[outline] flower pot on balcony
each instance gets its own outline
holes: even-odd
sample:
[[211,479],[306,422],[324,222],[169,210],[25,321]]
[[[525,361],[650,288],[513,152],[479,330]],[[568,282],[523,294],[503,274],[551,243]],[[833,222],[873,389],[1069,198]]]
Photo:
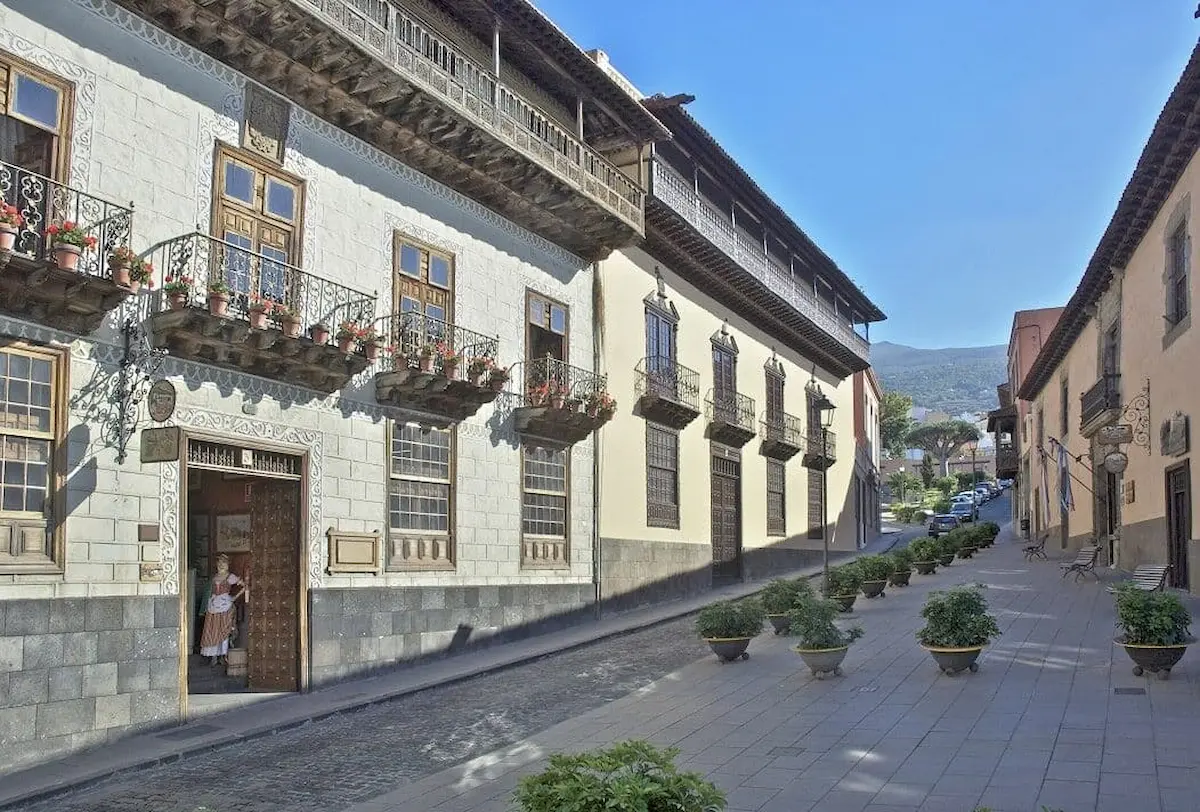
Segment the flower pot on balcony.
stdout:
[[298,318],[291,318],[281,321],[281,327],[284,335],[290,338],[299,338],[301,333],[302,323]]
[[15,245],[16,239],[18,233],[16,229],[6,225],[0,225],[0,250],[7,251],[12,251]]
[[215,316],[225,316],[227,313],[229,301],[228,295],[223,293],[210,293],[208,297],[208,305],[210,313]]
[[322,324],[317,324],[310,327],[310,336],[315,345],[325,345],[329,339],[330,331],[328,327]]
[[564,405],[565,399],[563,395],[553,395],[549,397],[550,406],[555,409],[562,409]]
[[473,386],[482,386],[483,372],[473,372],[469,370],[468,373],[468,381]]
[[131,280],[127,286],[126,286],[128,290],[135,294],[139,292],[142,283],[138,280]]
[[338,347],[340,352],[344,354],[350,354],[354,348],[356,340],[354,336],[346,336],[338,339]]
[[183,291],[173,291],[168,294],[169,305],[171,309],[176,311],[181,310],[188,304],[188,293]]
[[63,243],[55,243],[52,252],[58,268],[65,271],[73,271],[77,270],[78,265],[82,251],[81,246]]
[[495,392],[502,392],[507,379],[496,377],[491,377],[488,382],[490,388]]
[[424,373],[432,373],[434,366],[434,359],[432,355],[419,355],[418,360],[419,370]]
[[130,267],[128,263],[109,261],[109,268],[112,281],[118,286],[132,289],[136,291],[137,287],[140,287],[140,282],[136,283],[132,283],[130,275]]
[[379,346],[375,341],[364,342],[363,349],[364,355],[369,362],[373,362],[377,360],[379,355]]
[[459,361],[455,360],[452,361],[447,359],[443,361],[442,370],[444,377],[451,380],[457,379],[458,373]]
[[268,329],[268,317],[266,311],[260,310],[252,310],[249,314],[249,320],[250,324],[253,329],[264,330]]

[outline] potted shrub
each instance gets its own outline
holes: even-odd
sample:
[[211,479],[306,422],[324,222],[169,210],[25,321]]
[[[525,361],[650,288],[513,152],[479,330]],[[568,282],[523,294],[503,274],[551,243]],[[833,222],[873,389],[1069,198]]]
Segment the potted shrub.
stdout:
[[14,249],[19,231],[24,222],[24,218],[15,206],[4,204],[0,206],[0,251],[10,251]]
[[891,560],[884,556],[878,555],[867,555],[859,558],[856,563],[862,578],[860,586],[864,596],[869,599],[884,596],[884,590],[893,569]]
[[554,409],[561,409],[565,406],[566,393],[565,388],[558,381],[550,381],[547,385],[547,395],[550,406]]
[[916,633],[921,646],[930,652],[943,674],[953,675],[965,669],[975,672],[979,669],[976,661],[984,646],[1001,633],[995,620],[987,611],[987,604],[982,592],[982,585],[958,587],[930,594],[921,613],[927,624]]
[[339,327],[336,335],[339,351],[344,354],[348,354],[353,351],[360,332],[356,322],[347,320],[342,322]]
[[432,373],[434,369],[434,361],[436,353],[436,347],[435,343],[427,343],[414,352],[413,358],[416,362],[418,370],[423,373]]
[[737,602],[723,601],[705,606],[697,615],[696,630],[722,662],[729,662],[739,658],[748,659],[749,655],[746,650],[751,639],[761,633],[764,615],[761,604],[752,598]]
[[129,282],[128,287],[132,292],[136,293],[143,284],[149,289],[153,289],[154,286],[153,279],[154,268],[151,262],[136,256],[129,267]]
[[310,337],[314,344],[321,346],[326,344],[330,335],[330,330],[327,324],[319,322],[309,328]]
[[944,567],[952,564],[959,548],[961,541],[961,530],[954,530],[947,534],[936,539],[935,542],[938,553],[938,563]]
[[74,222],[70,220],[48,226],[45,231],[46,238],[50,241],[55,262],[60,270],[76,271],[83,250],[90,249],[96,245],[97,240]]
[[797,599],[801,592],[811,592],[811,588],[806,579],[791,580],[777,579],[767,584],[760,594],[760,600],[767,618],[771,622],[776,635],[786,633],[790,619],[790,614]]
[[1139,677],[1146,672],[1155,673],[1162,680],[1168,679],[1173,666],[1178,663],[1193,639],[1189,632],[1191,619],[1188,610],[1176,595],[1167,592],[1138,590],[1130,581],[1119,585],[1116,590],[1117,622],[1123,633],[1114,640],[1123,647],[1134,664],[1133,673]]
[[435,350],[437,357],[440,361],[442,375],[448,379],[453,380],[458,378],[458,368],[462,362],[462,357],[448,342],[440,341],[435,346]]
[[793,650],[799,654],[814,676],[821,680],[826,674],[841,675],[841,665],[852,642],[862,636],[863,630],[858,626],[843,630],[837,627],[833,621],[840,609],[839,605],[828,599],[819,599],[809,591],[798,596],[789,617],[788,634],[799,639]]
[[850,612],[856,600],[857,594],[862,583],[862,574],[856,564],[852,562],[831,568],[829,572],[829,581],[826,591],[825,596],[839,604],[844,612]]
[[117,246],[110,254],[108,258],[108,267],[112,281],[119,287],[132,288],[131,269],[134,263],[140,259],[128,246]]
[[285,336],[291,338],[299,338],[302,328],[302,322],[299,313],[294,309],[284,304],[280,304],[275,307],[274,312],[275,317],[278,321],[281,329]]
[[248,306],[249,318],[250,325],[253,329],[264,330],[268,329],[268,321],[274,309],[274,302],[255,295],[250,298]]
[[359,330],[357,340],[361,343],[362,351],[368,362],[373,362],[377,360],[379,356],[379,342],[376,330],[372,325]]
[[904,587],[909,585],[912,569],[913,556],[908,548],[902,547],[891,552],[889,556],[892,569],[888,577],[889,586]]
[[976,528],[972,528],[964,529],[960,538],[957,553],[958,557],[965,560],[971,558],[978,549],[977,535]]
[[230,288],[224,280],[219,279],[209,284],[208,289],[208,305],[210,313],[215,316],[225,316],[228,308]]
[[163,290],[168,299],[171,310],[180,310],[187,306],[193,283],[193,278],[186,276],[169,277],[164,280]]
[[993,545],[1001,527],[996,522],[985,522],[979,525],[979,529],[983,541],[982,546],[989,547]]
[[567,810],[646,810],[650,812],[720,812],[726,808],[726,796],[700,773],[679,771],[673,761],[680,751],[675,748],[660,749],[645,741],[631,740],[617,743],[608,749],[577,754],[551,754],[547,768],[541,772],[521,778],[513,796],[518,812],[563,812]]
[[586,404],[586,411],[589,417],[593,419],[602,419],[607,420],[615,413],[616,405],[615,399],[606,391],[599,391],[591,393],[588,398]]
[[475,386],[480,386],[484,376],[490,372],[494,367],[494,359],[487,356],[478,356],[470,359],[467,369],[468,379],[471,384]]
[[935,539],[925,539],[917,539],[911,542],[908,547],[913,559],[912,563],[919,574],[926,575],[934,574],[940,557],[940,549]]
[[502,391],[505,385],[510,379],[510,374],[508,368],[493,365],[490,369],[488,379],[488,385],[494,391],[498,392]]

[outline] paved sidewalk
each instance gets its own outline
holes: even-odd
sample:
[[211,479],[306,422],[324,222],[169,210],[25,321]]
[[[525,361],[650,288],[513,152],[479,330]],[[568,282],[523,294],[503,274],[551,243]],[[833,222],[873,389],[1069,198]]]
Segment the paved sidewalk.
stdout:
[[[728,793],[731,812],[770,810],[837,812],[970,812],[979,804],[998,812],[1030,812],[1044,806],[1065,812],[1191,812],[1200,806],[1200,738],[1194,733],[1200,723],[1200,672],[1195,651],[1189,652],[1168,681],[1134,677],[1126,653],[1113,645],[1114,609],[1102,582],[1062,580],[1055,561],[1026,563],[1007,529],[996,547],[929,577],[915,575],[909,589],[891,589],[883,600],[858,600],[853,617],[868,633],[851,649],[842,678],[817,681],[804,670],[786,638],[760,637],[751,646],[751,660],[723,666],[711,657],[674,673],[651,686],[503,750],[476,759],[351,808],[351,812],[506,812],[517,778],[538,769],[551,751],[586,749],[637,736],[682,748],[681,764],[705,772]],[[928,590],[977,581],[988,583],[987,596],[1004,634],[985,651],[978,674],[943,677],[913,637]]]
[[[204,716],[186,724],[160,732],[129,737],[110,747],[90,751],[0,778],[0,809],[20,805],[70,789],[80,788],[122,772],[149,767],[253,738],[275,733],[330,716],[506,668],[613,636],[641,629],[687,615],[715,600],[743,596],[760,590],[763,582],[725,586],[695,598],[646,608],[579,625],[566,630],[393,671],[370,678],[355,680],[310,693],[266,700],[225,713]],[[862,552],[884,551],[899,541],[894,537],[881,537]],[[820,566],[782,575],[793,577],[819,574]],[[838,553],[842,560],[852,554]]]

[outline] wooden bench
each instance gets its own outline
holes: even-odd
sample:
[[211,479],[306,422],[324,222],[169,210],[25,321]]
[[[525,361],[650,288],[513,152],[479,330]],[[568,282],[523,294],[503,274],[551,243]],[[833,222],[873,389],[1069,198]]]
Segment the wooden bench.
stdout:
[[1023,547],[1023,552],[1026,560],[1031,560],[1035,557],[1039,557],[1046,561],[1045,547],[1047,536],[1043,536],[1036,543],[1030,544]]
[[[1167,574],[1170,569],[1170,565],[1141,565],[1135,569],[1130,581],[1135,589],[1146,591],[1159,591],[1164,589]],[[1114,593],[1118,590],[1115,585],[1108,587],[1108,592]]]
[[1095,568],[1099,555],[1099,547],[1094,545],[1081,547],[1075,560],[1068,564],[1059,565],[1063,569],[1062,578],[1071,573],[1075,575],[1076,581],[1085,574],[1091,574],[1099,581],[1099,576],[1095,573]]

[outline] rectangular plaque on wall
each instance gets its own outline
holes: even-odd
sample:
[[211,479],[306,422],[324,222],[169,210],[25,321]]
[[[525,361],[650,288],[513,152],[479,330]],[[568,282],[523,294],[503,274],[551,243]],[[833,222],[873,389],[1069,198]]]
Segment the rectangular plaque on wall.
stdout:
[[339,531],[331,527],[328,532],[329,550],[327,571],[331,574],[342,573],[365,573],[378,574],[381,570],[380,547],[380,535],[376,533],[362,533]]
[[140,460],[144,463],[150,463],[174,461],[180,458],[182,436],[180,427],[171,426],[143,429],[140,436]]

